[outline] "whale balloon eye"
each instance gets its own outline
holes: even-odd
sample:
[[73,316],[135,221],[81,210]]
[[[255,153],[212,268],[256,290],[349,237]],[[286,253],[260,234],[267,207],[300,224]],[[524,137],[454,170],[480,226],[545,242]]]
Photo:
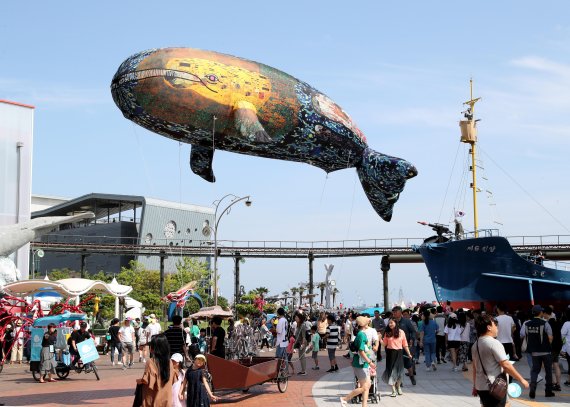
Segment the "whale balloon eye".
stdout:
[[214,74],[209,74],[205,77],[209,82],[214,83],[215,83],[219,81],[218,77]]

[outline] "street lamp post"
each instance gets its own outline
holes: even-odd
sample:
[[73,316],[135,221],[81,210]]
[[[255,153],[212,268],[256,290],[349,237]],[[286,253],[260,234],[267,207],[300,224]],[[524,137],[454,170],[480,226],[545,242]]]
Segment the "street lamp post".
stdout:
[[[215,210],[214,221],[215,224],[213,228],[210,226],[206,226],[207,229],[213,230],[214,234],[214,281],[213,285],[214,295],[214,305],[218,305],[218,272],[217,265],[218,253],[217,238],[218,228],[220,221],[224,214],[229,213],[231,207],[237,203],[245,200],[245,205],[249,207],[252,203],[249,195],[244,197],[239,197],[233,194],[228,194],[220,199],[213,202],[215,206]],[[218,218],[218,211],[219,207],[223,201],[231,197],[230,203],[223,209]]]

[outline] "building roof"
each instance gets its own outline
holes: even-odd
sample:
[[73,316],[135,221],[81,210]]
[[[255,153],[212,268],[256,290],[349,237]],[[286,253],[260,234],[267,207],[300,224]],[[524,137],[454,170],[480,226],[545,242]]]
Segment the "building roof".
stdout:
[[135,209],[135,207],[140,208],[147,204],[149,205],[213,214],[214,210],[208,207],[185,204],[132,195],[123,195],[96,193],[91,193],[68,201],[43,210],[33,212],[31,216],[33,218],[47,216],[62,216],[81,212],[90,211],[94,213],[96,219],[102,218],[122,212]]

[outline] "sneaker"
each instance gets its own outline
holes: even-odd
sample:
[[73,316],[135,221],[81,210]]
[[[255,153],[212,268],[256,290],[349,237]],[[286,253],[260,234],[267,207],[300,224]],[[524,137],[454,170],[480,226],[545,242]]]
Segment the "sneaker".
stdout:
[[123,364],[122,366],[122,370],[126,370],[127,368],[127,366]]
[[143,361],[141,362],[146,364],[146,360],[144,357],[142,360]]
[[442,359],[441,361],[442,363],[446,363],[448,362],[444,359]]
[[403,393],[400,386],[399,388],[398,386],[397,390],[397,394],[399,395],[403,395]]
[[116,364],[116,362],[113,361],[112,364],[114,367]]
[[347,401],[344,400],[343,397],[340,397],[340,402],[342,407],[347,407]]
[[553,392],[552,391],[548,392],[545,392],[545,397],[554,397],[557,395]]
[[334,371],[338,371],[339,370],[338,365],[335,365],[334,370]]
[[[410,379],[412,383],[412,385],[416,385],[416,380],[414,376],[410,376]],[[401,385],[400,387],[402,387]]]
[[529,394],[529,398],[531,399],[535,399],[535,390],[530,390]]
[[570,386],[570,381],[567,381],[565,382],[564,383],[565,386]]
[[397,393],[394,389],[390,395],[390,397],[396,397],[397,395]]
[[142,357],[139,357],[139,363],[143,362],[142,361]]
[[425,371],[428,372],[432,372],[432,370],[431,366],[429,367],[427,367]]
[[552,388],[553,391],[562,391],[560,384],[554,384]]
[[458,368],[457,367],[453,367],[452,370],[453,372],[457,372],[458,370]]
[[319,370],[319,367],[317,366],[315,367],[310,368],[313,370]]
[[334,367],[332,367],[326,371],[327,373],[334,372],[335,371]]
[[298,374],[296,375],[302,376],[306,376],[307,374],[307,373],[303,371],[303,372],[296,373]]
[[266,351],[264,350],[260,350],[260,353],[264,353]]
[[435,362],[434,364],[433,362],[431,366],[434,372],[435,370],[436,372],[437,368]]

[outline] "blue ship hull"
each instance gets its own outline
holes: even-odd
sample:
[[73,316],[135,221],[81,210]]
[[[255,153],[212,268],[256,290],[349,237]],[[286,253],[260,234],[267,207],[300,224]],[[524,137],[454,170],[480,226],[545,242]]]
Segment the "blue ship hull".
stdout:
[[440,243],[427,243],[417,248],[427,266],[438,302],[451,301],[454,308],[461,307],[477,308],[493,306],[500,302],[505,303],[512,307],[517,306],[526,308],[533,303],[544,305],[567,306],[570,302],[570,272],[545,267],[524,259],[512,249],[507,239],[500,237],[483,237]]

